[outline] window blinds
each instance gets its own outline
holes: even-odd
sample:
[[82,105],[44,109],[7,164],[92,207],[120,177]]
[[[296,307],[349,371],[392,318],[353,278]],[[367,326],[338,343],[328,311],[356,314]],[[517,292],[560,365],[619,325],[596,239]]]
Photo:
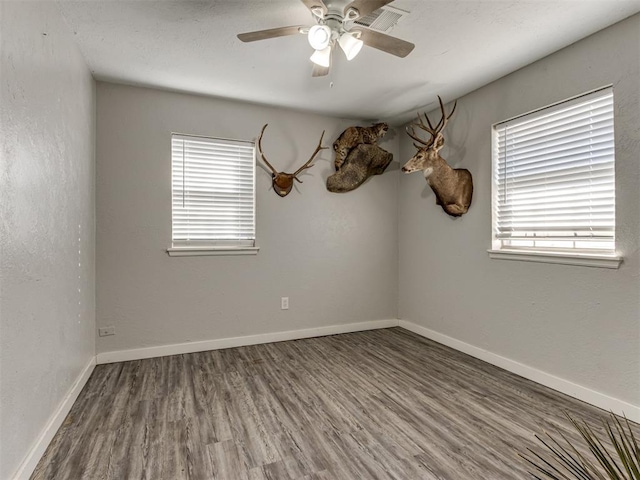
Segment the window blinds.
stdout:
[[254,143],[250,142],[172,134],[172,238],[174,246],[255,246],[255,218]]
[[608,88],[499,124],[495,126],[494,145],[494,237],[502,248],[526,248],[614,251],[615,217],[614,131],[613,110],[613,90]]

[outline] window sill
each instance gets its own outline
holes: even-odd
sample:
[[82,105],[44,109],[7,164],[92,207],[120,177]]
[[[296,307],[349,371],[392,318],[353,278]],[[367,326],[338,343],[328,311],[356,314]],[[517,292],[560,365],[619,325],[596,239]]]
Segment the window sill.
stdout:
[[512,260],[530,262],[570,265],[605,268],[618,269],[622,261],[622,257],[616,256],[586,254],[564,253],[533,251],[501,250],[488,250],[489,257],[493,259]]
[[255,255],[259,252],[259,247],[171,247],[166,250],[169,256],[196,256],[229,255]]

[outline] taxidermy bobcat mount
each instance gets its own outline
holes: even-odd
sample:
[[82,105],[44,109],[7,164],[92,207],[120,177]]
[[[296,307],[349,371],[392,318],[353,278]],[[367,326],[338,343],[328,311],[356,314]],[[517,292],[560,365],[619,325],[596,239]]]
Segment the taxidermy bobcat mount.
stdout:
[[378,123],[368,127],[353,126],[346,129],[333,144],[333,148],[336,153],[335,158],[336,173],[327,178],[327,190],[336,193],[351,191],[358,187],[371,176],[383,173],[386,168],[393,158],[392,154],[379,147],[376,143],[378,139],[385,135],[388,129],[388,123]]
[[262,159],[264,162],[272,172],[272,185],[274,190],[279,196],[283,197],[289,194],[292,189],[294,180],[303,183],[297,176],[299,174],[304,170],[312,167],[313,166],[312,162],[320,150],[329,148],[321,146],[324,135],[324,130],[321,136],[318,145],[308,161],[293,173],[279,172],[269,163],[262,151],[261,141],[265,130],[268,124],[265,124],[260,134],[258,141],[258,150]]
[[[436,195],[436,203],[441,206],[446,213],[455,217],[460,216],[467,212],[472,200],[473,186],[471,173],[466,169],[452,169],[438,153],[444,145],[444,137],[442,133],[448,121],[455,112],[457,101],[450,114],[446,115],[442,99],[438,96],[442,115],[441,119],[434,128],[428,117],[425,113],[426,126],[418,112],[418,123],[413,123],[411,127],[407,127],[407,134],[418,143],[413,144],[419,150],[402,168],[403,172],[408,174],[417,171],[422,171],[428,184]],[[428,133],[431,137],[426,141],[419,138],[416,134],[414,127],[418,127]]]
[[335,162],[336,172],[340,169],[350,151],[359,144],[376,144],[378,139],[383,137],[388,131],[388,123],[376,123],[369,127],[352,126],[346,129],[333,144],[333,148],[336,153]]

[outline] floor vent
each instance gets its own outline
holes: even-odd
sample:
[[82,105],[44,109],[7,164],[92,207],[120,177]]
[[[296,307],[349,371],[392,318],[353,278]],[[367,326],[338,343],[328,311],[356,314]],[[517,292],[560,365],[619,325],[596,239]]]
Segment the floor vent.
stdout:
[[390,32],[392,29],[401,19],[409,14],[409,12],[390,6],[384,6],[365,16],[354,21],[354,25],[364,26],[374,30],[386,33]]

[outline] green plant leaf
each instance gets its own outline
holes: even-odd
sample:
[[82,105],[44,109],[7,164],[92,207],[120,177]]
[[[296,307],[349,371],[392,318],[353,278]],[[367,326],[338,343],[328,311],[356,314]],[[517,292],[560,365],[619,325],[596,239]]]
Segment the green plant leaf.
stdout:
[[556,432],[560,440],[545,431],[546,438],[534,435],[546,449],[546,453],[538,453],[528,448],[528,454],[517,453],[534,470],[529,472],[535,480],[640,480],[640,449],[629,420],[624,416],[624,423],[611,411],[609,420],[603,420],[603,424],[605,435],[600,435],[584,421],[578,421],[567,412],[563,413],[581,437],[582,444],[589,452],[591,456],[582,455],[577,447],[578,443],[572,441],[560,431]]

